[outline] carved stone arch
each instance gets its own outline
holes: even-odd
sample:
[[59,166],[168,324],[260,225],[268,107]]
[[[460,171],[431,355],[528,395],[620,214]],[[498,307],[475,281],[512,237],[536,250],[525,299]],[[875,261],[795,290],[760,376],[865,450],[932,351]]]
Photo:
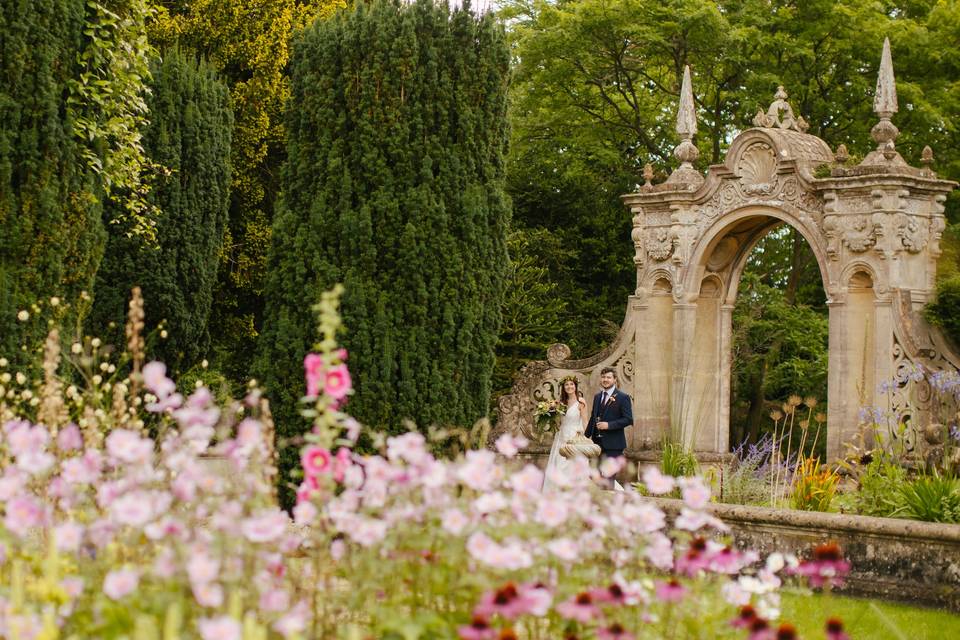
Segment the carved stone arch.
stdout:
[[[741,275],[749,255],[758,242],[778,226],[786,223],[802,235],[814,254],[828,300],[835,286],[835,277],[831,277],[830,263],[826,253],[826,248],[818,229],[803,219],[798,208],[785,202],[779,205],[755,203],[733,208],[704,229],[700,238],[692,249],[690,263],[686,275],[687,279],[684,283],[684,290],[688,292],[688,300],[697,296],[696,282],[706,272],[728,270],[730,275],[725,280],[730,284],[725,297],[728,304],[734,304]],[[717,252],[727,240],[736,238],[737,248],[728,260],[711,263]],[[752,226],[739,226],[752,221],[756,223]]]
[[[635,294],[628,299],[626,318],[614,342],[594,356],[573,360],[565,345],[551,347],[547,361],[527,364],[510,394],[500,400],[500,421],[490,440],[505,431],[529,432],[534,402],[565,374],[576,373],[585,383],[587,393],[597,390],[599,368],[614,365],[624,378],[622,388],[633,397],[635,423],[628,431],[628,456],[669,438],[702,453],[729,452],[729,411],[732,341],[732,314],[740,278],[751,250],[774,227],[787,223],[802,235],[814,253],[828,299],[829,343],[827,453],[831,460],[843,456],[845,445],[857,437],[860,405],[882,405],[877,387],[907,363],[957,370],[960,361],[934,327],[923,321],[922,308],[933,296],[940,233],[944,227],[943,201],[957,184],[937,178],[931,170],[910,168],[889,144],[857,166],[848,166],[842,154],[836,158],[824,141],[805,133],[801,118],[786,109],[785,94],[777,96],[776,108],[755,117],[756,128],[742,132],[731,144],[722,164],[711,166],[704,178],[691,165],[695,117],[684,120],[682,165],[664,184],[647,183],[639,192],[623,196],[633,222],[630,236],[637,273]],[[869,275],[872,286],[850,287],[850,280],[859,270]],[[912,424],[921,424],[925,408],[911,412]]]

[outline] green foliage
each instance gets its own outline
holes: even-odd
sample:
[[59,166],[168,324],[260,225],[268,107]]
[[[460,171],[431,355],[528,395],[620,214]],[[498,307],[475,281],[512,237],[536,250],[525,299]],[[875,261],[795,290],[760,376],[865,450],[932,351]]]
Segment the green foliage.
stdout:
[[902,515],[905,510],[905,505],[900,488],[907,482],[907,472],[903,467],[882,454],[878,454],[860,471],[856,490],[838,496],[838,504],[842,510],[863,515],[882,517],[897,517]]
[[665,442],[662,449],[661,470],[665,475],[676,477],[684,477],[696,475],[699,470],[699,465],[695,453],[691,450],[683,448],[682,443],[672,442]]
[[942,328],[955,344],[960,344],[960,274],[955,274],[947,278],[939,280],[937,284],[936,299],[925,308],[925,317],[932,323]]
[[[29,355],[19,353],[20,344],[38,345],[47,328],[16,321],[17,311],[30,309],[37,300],[56,296],[76,310],[83,291],[89,290],[103,251],[104,238],[99,200],[102,194],[99,181],[83,160],[84,150],[76,137],[67,101],[70,86],[81,74],[78,59],[84,47],[85,0],[39,0],[28,2],[5,2],[0,9],[0,215],[0,353],[23,365],[30,361]],[[62,320],[71,324],[71,316]]]
[[87,39],[80,57],[80,73],[70,84],[69,106],[77,139],[81,142],[83,159],[89,168],[99,175],[107,195],[120,205],[116,218],[116,223],[126,223],[129,233],[140,235],[151,242],[155,241],[156,208],[148,201],[148,177],[153,170],[141,141],[141,131],[148,121],[147,86],[150,76],[149,61],[156,53],[147,41],[146,21],[155,11],[151,0],[92,0],[87,2],[87,15],[84,33]]
[[148,31],[156,46],[179,46],[206,58],[229,87],[235,116],[231,150],[232,177],[230,214],[220,255],[220,267],[211,318],[216,363],[237,383],[244,382],[250,371],[263,311],[263,296],[271,226],[280,183],[281,166],[286,158],[284,108],[290,96],[289,67],[292,39],[312,20],[326,18],[345,4],[343,0],[167,0]]
[[[148,201],[159,210],[157,247],[145,245],[131,230],[116,206],[107,209],[109,236],[107,250],[95,286],[96,303],[89,321],[90,330],[119,347],[124,343],[122,328],[131,287],[140,285],[145,301],[148,331],[164,320],[169,337],[157,345],[156,356],[175,371],[195,365],[204,355],[210,342],[208,325],[230,197],[230,156],[232,119],[227,88],[206,63],[194,61],[193,56],[174,49],[164,53],[163,61],[153,64],[149,107],[152,121],[144,131],[144,147],[151,161],[166,168],[167,174],[158,178]],[[105,330],[112,321],[120,326],[111,333]]]
[[900,492],[905,505],[905,515],[913,519],[931,522],[952,523],[960,523],[960,479],[934,473],[929,475],[922,475],[908,483],[901,485]]
[[492,384],[495,393],[509,390],[518,369],[529,360],[542,358],[548,345],[566,340],[570,329],[568,307],[573,300],[569,277],[564,271],[564,262],[570,260],[574,252],[564,247],[562,240],[555,234],[545,229],[517,229],[507,237],[507,248],[510,258],[502,309],[502,320],[497,348],[497,360]]
[[509,205],[502,189],[507,132],[505,121],[508,53],[503,32],[492,18],[422,0],[410,6],[383,0],[356,6],[308,29],[295,51],[292,64],[292,96],[288,119],[288,160],[283,177],[284,193],[274,226],[266,300],[266,314],[257,370],[270,391],[281,436],[296,433],[295,405],[304,392],[302,361],[315,333],[309,307],[335,282],[344,283],[343,315],[350,332],[343,337],[357,388],[349,409],[363,423],[398,430],[406,418],[423,427],[434,424],[466,426],[487,414],[497,332],[508,263],[505,244]]
[[[777,85],[786,86],[793,107],[832,148],[844,142],[853,162],[875,146],[868,132],[876,121],[870,98],[884,35],[892,39],[900,100],[898,150],[915,165],[925,143],[935,148],[940,176],[960,179],[960,86],[955,82],[960,60],[954,49],[937,43],[955,42],[960,24],[958,3],[864,3],[853,0],[810,0],[799,4],[782,0],[584,0],[577,2],[506,1],[500,5],[509,22],[517,65],[512,91],[513,139],[508,185],[515,204],[515,223],[526,228],[543,225],[560,234],[576,254],[567,265],[573,274],[570,340],[588,353],[603,346],[612,336],[600,328],[621,321],[624,301],[634,288],[629,219],[617,197],[634,189],[644,162],[653,163],[660,182],[675,164],[671,152],[677,141],[673,129],[683,66],[691,64],[699,127],[700,169],[720,160],[735,133],[751,126],[752,115],[768,106]],[[739,375],[735,382],[734,443],[749,433],[755,441],[770,401],[782,401],[785,391],[823,396],[825,331],[813,343],[804,336],[805,353],[783,353],[776,339],[758,353],[743,329],[734,348]],[[823,285],[809,250],[799,251],[792,235],[774,232],[763,248],[781,257],[800,256],[800,263],[778,261],[786,277],[760,278],[767,287],[794,290],[785,300],[788,306],[805,305],[825,317]],[[751,260],[746,273],[768,274],[765,257]],[[947,201],[947,213],[955,219],[959,195]],[[760,309],[767,303],[760,299],[747,305]],[[818,319],[813,326],[821,332],[826,324]],[[765,367],[776,368],[769,380]]]

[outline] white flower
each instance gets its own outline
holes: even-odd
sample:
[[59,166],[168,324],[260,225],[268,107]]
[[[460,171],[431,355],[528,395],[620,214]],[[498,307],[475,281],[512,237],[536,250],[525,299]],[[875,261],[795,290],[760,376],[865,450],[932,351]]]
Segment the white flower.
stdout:
[[680,478],[677,482],[681,486],[683,499],[687,506],[693,509],[702,509],[706,507],[709,501],[710,495],[710,489],[706,487],[700,478]]
[[198,627],[202,640],[241,640],[242,629],[241,624],[229,616],[224,615],[214,618],[206,618],[198,620]]
[[674,489],[674,479],[670,476],[664,475],[655,467],[648,467],[643,473],[643,481],[647,488],[652,494],[659,495],[668,493]]
[[505,508],[509,505],[501,492],[495,491],[496,492],[486,493],[480,496],[473,504],[474,510],[483,515],[491,513]]
[[242,534],[251,542],[267,542],[278,539],[286,530],[289,520],[286,514],[278,509],[271,509],[262,512],[258,515],[242,522],[241,527]]
[[547,543],[547,549],[557,557],[567,562],[572,562],[576,560],[578,556],[578,549],[575,543],[568,538],[558,538]]
[[201,550],[195,550],[190,556],[187,566],[188,577],[192,583],[204,583],[212,581],[218,577],[220,569],[220,561]]
[[17,319],[22,322],[24,322],[28,320],[30,316],[29,312],[25,310],[20,310],[17,315]]
[[555,527],[561,525],[567,520],[568,514],[568,508],[564,501],[547,496],[541,499],[538,504],[536,513],[534,517],[536,521],[549,527]]
[[55,529],[55,538],[57,550],[71,552],[76,551],[79,547],[83,537],[83,527],[75,522],[69,521],[58,525]]
[[441,526],[445,530],[453,535],[459,535],[466,527],[470,521],[459,509],[451,508],[444,512],[441,519]]
[[138,586],[139,580],[139,573],[132,569],[126,568],[109,572],[104,580],[103,591],[107,596],[114,600],[119,600],[135,590]]

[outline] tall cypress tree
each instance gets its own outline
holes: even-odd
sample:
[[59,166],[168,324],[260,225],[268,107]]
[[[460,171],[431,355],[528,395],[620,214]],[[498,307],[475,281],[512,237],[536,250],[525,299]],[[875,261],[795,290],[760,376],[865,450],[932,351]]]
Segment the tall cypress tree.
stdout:
[[[151,161],[169,170],[157,179],[149,198],[160,212],[157,222],[157,247],[148,247],[122,224],[110,224],[107,250],[95,284],[96,305],[90,319],[91,331],[102,333],[112,320],[121,326],[132,286],[142,287],[149,327],[165,319],[170,334],[167,340],[159,343],[153,354],[175,369],[190,366],[202,356],[209,343],[208,323],[229,205],[231,169],[230,150],[233,121],[228,90],[207,64],[172,48],[151,68],[150,123],[144,131],[144,148]],[[122,347],[122,330],[106,336]],[[119,212],[112,206],[105,212],[108,217]]]
[[40,337],[26,332],[45,330],[41,325],[17,323],[16,314],[40,299],[56,296],[72,302],[78,299],[81,291],[90,290],[102,254],[105,235],[101,222],[99,181],[85,167],[67,108],[70,82],[79,76],[78,55],[84,44],[85,0],[31,0],[3,2],[0,6],[0,355],[18,354],[19,344],[34,343]]
[[478,17],[467,7],[451,11],[447,5],[424,0],[408,4],[395,0],[374,0],[312,25],[296,47],[292,63],[292,95],[288,112],[288,159],[282,178],[283,192],[274,225],[258,370],[273,400],[280,435],[298,432],[302,424],[295,411],[298,398],[304,393],[302,359],[315,338],[315,322],[310,309],[324,290],[341,281],[347,287],[343,302],[344,336],[356,390],[349,411],[364,423],[397,430],[405,418],[420,424],[469,425],[487,413],[506,263],[505,232],[509,219],[509,203],[503,192],[504,160],[507,145],[506,100],[509,54],[502,27],[489,15]]

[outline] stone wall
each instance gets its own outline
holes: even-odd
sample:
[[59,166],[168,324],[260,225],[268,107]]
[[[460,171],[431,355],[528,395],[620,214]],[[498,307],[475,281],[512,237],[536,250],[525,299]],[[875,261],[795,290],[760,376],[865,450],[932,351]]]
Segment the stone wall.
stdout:
[[[730,526],[738,547],[754,549],[764,556],[776,551],[787,552],[806,558],[814,546],[825,541],[836,541],[853,567],[842,592],[853,595],[861,595],[928,605],[960,612],[960,525],[935,524],[908,520],[798,511],[713,503],[711,512]],[[679,513],[682,501],[652,498],[670,516]]]

